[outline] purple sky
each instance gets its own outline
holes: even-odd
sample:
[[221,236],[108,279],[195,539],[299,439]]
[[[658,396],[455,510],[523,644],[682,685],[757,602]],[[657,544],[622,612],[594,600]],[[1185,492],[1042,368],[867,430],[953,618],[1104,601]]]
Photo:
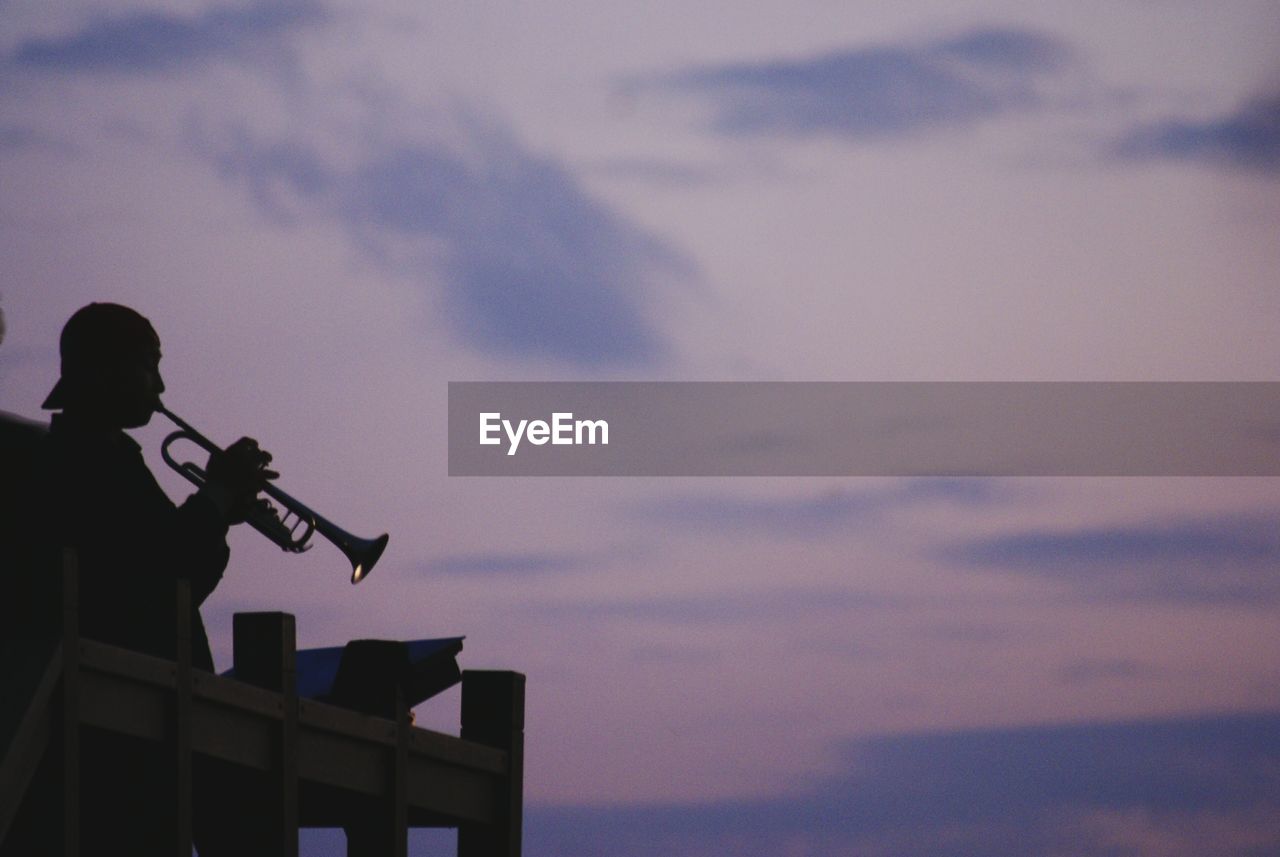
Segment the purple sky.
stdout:
[[[167,405],[224,444],[247,432],[276,454],[284,488],[359,535],[393,535],[378,572],[354,590],[334,549],[285,558],[251,530],[232,534],[233,565],[205,611],[219,664],[229,663],[231,612],[278,608],[296,612],[303,646],[355,638],[467,634],[463,666],[528,673],[527,853],[534,855],[1276,854],[1280,844],[1280,493],[1274,479],[451,479],[446,476],[445,393],[450,380],[1276,380],[1280,313],[1280,12],[1272,0],[1087,0],[1083,2],[726,2],[421,4],[385,0],[10,2],[0,5],[0,302],[8,328],[0,353],[0,409],[33,417],[57,374],[57,331],[74,310],[92,299],[125,302],[151,317],[164,341]],[[419,723],[454,729],[456,691],[421,708]],[[159,474],[160,421],[137,433]],[[178,497],[186,484],[164,470],[160,480]]]

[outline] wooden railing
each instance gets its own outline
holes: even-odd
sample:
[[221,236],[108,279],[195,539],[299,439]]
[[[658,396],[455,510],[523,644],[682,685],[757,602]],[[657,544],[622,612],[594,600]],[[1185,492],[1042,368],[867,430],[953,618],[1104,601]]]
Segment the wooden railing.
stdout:
[[294,616],[281,613],[236,614],[233,679],[191,669],[186,585],[177,587],[178,660],[169,661],[78,637],[75,556],[64,558],[61,633],[42,642],[27,641],[6,651],[0,681],[0,841],[4,842],[39,766],[56,765],[59,830],[50,832],[53,849],[69,857],[79,855],[79,746],[83,729],[140,739],[167,756],[171,768],[177,835],[174,854],[191,855],[193,756],[216,761],[265,798],[254,802],[254,818],[244,820],[260,839],[255,852],[297,857],[299,827],[345,827],[350,857],[405,857],[410,827],[457,827],[459,857],[519,857],[521,845],[524,675],[505,671],[463,671],[460,738],[411,726],[408,705],[398,705],[394,720],[296,696]]

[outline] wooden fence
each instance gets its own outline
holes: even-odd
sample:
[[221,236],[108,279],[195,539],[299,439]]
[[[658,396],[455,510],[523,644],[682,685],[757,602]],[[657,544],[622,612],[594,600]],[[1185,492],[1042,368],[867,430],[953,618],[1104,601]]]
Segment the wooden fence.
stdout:
[[80,743],[87,730],[140,740],[167,759],[177,828],[173,854],[190,857],[192,848],[193,759],[212,760],[254,796],[252,817],[227,820],[253,830],[258,839],[255,853],[297,857],[299,827],[343,827],[350,857],[406,857],[409,827],[457,827],[459,857],[518,857],[521,849],[523,758],[524,675],[505,671],[463,671],[460,738],[411,726],[408,705],[395,705],[392,719],[296,696],[294,617],[284,613],[236,614],[234,651],[236,679],[191,669],[186,586],[178,587],[178,661],[172,662],[78,637],[75,555],[68,553],[63,562],[61,631],[44,641],[6,646],[0,678],[0,843],[4,843],[39,767],[53,765],[59,826],[52,851],[71,857],[79,857]]

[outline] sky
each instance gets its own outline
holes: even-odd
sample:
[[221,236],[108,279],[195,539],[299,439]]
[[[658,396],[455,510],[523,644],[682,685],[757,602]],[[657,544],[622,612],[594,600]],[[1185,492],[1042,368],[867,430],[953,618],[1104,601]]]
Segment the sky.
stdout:
[[[93,299],[126,303],[150,317],[163,340],[167,406],[222,444],[249,433],[275,454],[283,488],[357,535],[392,534],[377,572],[353,589],[342,557],[328,545],[288,558],[250,530],[232,532],[232,565],[204,610],[218,664],[229,667],[231,614],[266,609],[295,612],[301,646],[335,645],[351,638],[467,635],[461,666],[527,673],[526,853],[532,855],[1131,855],[1274,854],[1280,851],[1280,489],[1273,478],[449,478],[445,442],[448,381],[1272,381],[1279,370],[1280,8],[1270,0],[727,2],[418,4],[388,0],[99,0],[95,3],[4,0],[0,4],[0,409],[34,419],[58,372],[57,333],[71,312]],[[188,489],[160,463],[161,418],[135,433],[172,497]],[[420,706],[418,723],[456,731],[457,690]],[[421,834],[415,854],[447,853],[450,839]],[[336,853],[333,837],[308,835],[306,853]]]

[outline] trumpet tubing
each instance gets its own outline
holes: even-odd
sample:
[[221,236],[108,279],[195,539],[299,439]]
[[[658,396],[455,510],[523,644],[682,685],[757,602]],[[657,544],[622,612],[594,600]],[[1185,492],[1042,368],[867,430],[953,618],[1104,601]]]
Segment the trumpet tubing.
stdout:
[[[385,533],[373,539],[356,537],[318,514],[301,502],[273,484],[266,483],[261,492],[279,505],[279,511],[274,505],[256,506],[245,521],[286,552],[299,553],[309,549],[311,536],[317,532],[341,550],[352,564],[351,582],[355,584],[366,578],[385,549],[389,536]],[[190,461],[178,461],[169,453],[169,447],[178,441],[188,440],[212,455],[222,453],[222,449],[162,405],[155,409],[176,425],[177,430],[169,434],[162,443],[161,454],[166,464],[198,487],[207,483],[207,471]]]

